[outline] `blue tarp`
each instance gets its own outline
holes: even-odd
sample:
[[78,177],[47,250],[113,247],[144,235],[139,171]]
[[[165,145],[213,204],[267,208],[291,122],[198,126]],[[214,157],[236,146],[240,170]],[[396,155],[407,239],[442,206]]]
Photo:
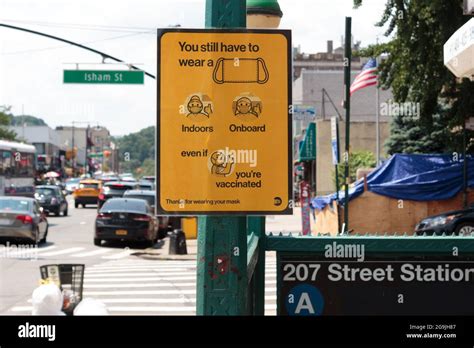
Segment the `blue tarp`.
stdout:
[[[461,191],[463,186],[463,160],[456,161],[456,158],[452,155],[399,154],[395,154],[367,176],[367,183],[369,191],[392,198],[421,201],[441,200],[451,198]],[[336,193],[330,195],[317,197],[312,200],[311,204],[314,209],[322,210],[327,205],[336,199]],[[359,179],[349,190],[349,200],[356,198],[364,192],[364,181]],[[468,187],[474,187],[474,159],[468,156]],[[344,200],[344,191],[339,191],[339,198],[342,204]]]

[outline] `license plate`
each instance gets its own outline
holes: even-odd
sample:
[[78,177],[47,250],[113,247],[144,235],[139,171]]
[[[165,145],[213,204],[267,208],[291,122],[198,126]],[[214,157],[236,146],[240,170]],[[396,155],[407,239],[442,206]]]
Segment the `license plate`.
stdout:
[[11,224],[11,220],[7,219],[0,219],[0,225],[9,225]]
[[127,235],[128,233],[128,231],[126,230],[116,230],[116,235]]

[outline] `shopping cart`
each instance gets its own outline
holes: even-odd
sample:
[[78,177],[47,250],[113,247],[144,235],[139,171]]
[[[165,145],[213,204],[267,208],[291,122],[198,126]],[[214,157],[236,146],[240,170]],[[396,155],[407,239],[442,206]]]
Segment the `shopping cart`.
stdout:
[[62,310],[68,315],[72,315],[75,307],[77,306],[82,299],[83,293],[84,272],[85,268],[85,264],[53,264],[47,265],[40,266],[41,278],[45,281],[49,281],[57,285],[62,291],[64,298],[63,306]]

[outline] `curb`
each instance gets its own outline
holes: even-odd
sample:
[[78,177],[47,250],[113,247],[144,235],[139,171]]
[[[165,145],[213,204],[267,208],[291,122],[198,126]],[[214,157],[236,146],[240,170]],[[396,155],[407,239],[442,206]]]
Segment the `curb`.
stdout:
[[149,260],[195,260],[197,259],[197,255],[193,254],[181,255],[175,255],[157,254],[149,253],[137,252],[129,255],[134,256],[144,259]]

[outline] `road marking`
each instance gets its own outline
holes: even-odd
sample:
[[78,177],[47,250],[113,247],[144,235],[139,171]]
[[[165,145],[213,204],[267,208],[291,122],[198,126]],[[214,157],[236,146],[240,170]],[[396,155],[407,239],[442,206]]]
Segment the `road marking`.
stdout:
[[98,255],[108,253],[112,251],[111,249],[100,249],[98,250],[90,251],[71,255],[71,257],[86,257]]
[[75,252],[80,251],[85,249],[82,247],[72,247],[74,248],[70,248],[57,251],[43,253],[39,253],[41,257],[46,256],[53,256],[66,254]]
[[136,251],[132,250],[126,250],[124,251],[113,255],[107,256],[102,256],[103,259],[116,259],[126,257],[130,255],[132,253]]
[[190,315],[194,315],[196,311],[195,307],[183,307],[185,306],[180,307],[148,306],[135,306],[131,307],[127,306],[115,306],[113,307],[107,307],[107,311],[134,312],[186,312],[190,314]]
[[[167,282],[151,284],[150,285],[146,284],[140,284],[136,285],[132,284],[121,284],[121,282],[129,283],[136,281],[166,281],[162,278],[158,277],[156,278],[150,278],[152,279],[147,278],[129,279],[125,278],[105,279],[102,280],[98,279],[93,279],[85,278],[84,283],[85,283],[84,288],[109,287],[113,287],[113,284],[109,286],[107,283],[117,282],[120,286],[119,287],[128,287],[132,288],[137,287],[154,287],[152,286],[161,287],[181,287],[196,286],[196,282],[176,283]],[[96,283],[100,283],[103,282],[105,283],[99,285]]]
[[108,291],[84,291],[83,294],[85,296],[102,296],[106,295],[108,296],[113,295],[117,296],[126,295],[178,295],[176,296],[183,295],[196,295],[196,289],[182,290],[178,290],[130,290]]

